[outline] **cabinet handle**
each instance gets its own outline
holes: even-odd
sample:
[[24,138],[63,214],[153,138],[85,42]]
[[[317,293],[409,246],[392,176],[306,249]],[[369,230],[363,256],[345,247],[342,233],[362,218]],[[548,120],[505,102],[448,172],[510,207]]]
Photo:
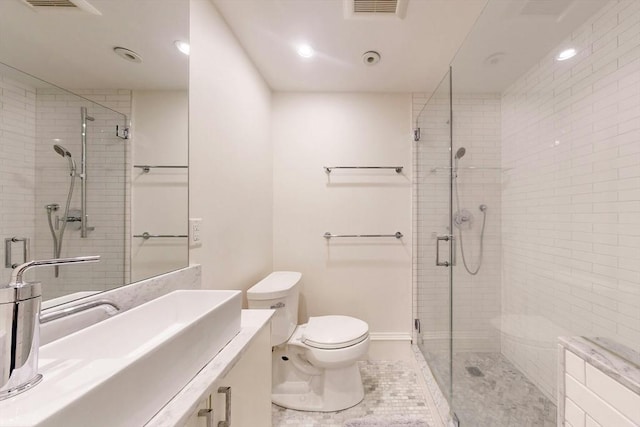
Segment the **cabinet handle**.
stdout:
[[218,427],[231,427],[231,387],[218,387],[218,393],[225,394],[225,420],[218,423]]
[[204,417],[206,421],[206,427],[213,427],[213,421],[214,423],[213,416],[213,410],[211,409],[202,409],[198,411],[198,417]]

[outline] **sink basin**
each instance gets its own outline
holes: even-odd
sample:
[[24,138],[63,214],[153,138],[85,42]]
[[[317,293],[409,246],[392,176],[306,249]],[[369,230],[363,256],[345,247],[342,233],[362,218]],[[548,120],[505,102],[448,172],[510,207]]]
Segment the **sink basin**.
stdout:
[[33,389],[0,403],[0,426],[128,426],[142,426],[199,372],[240,330],[241,291],[214,291],[184,290],[171,293],[44,346],[40,348],[39,372],[44,376],[43,381]]

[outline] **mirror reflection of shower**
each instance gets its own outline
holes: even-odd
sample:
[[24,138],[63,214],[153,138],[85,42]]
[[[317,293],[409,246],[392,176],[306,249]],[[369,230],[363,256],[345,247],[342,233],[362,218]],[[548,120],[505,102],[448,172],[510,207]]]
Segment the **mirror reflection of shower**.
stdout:
[[482,226],[480,236],[480,250],[478,260],[477,268],[471,268],[466,258],[464,246],[463,234],[462,230],[471,228],[473,221],[473,215],[468,209],[461,209],[458,185],[458,164],[460,159],[467,153],[465,147],[460,147],[457,151],[454,158],[455,162],[453,178],[455,182],[455,187],[456,211],[453,218],[454,224],[458,230],[462,258],[464,267],[469,274],[474,275],[478,274],[482,265],[483,257],[483,244],[486,219],[487,205],[481,204],[479,208],[483,215]]
[[[53,243],[53,258],[60,258],[65,230],[69,217],[69,209],[73,193],[76,175],[76,164],[69,150],[60,145],[57,144],[53,146],[56,153],[68,160],[70,180],[67,199],[61,222],[56,216],[56,223],[54,227],[52,216],[53,213],[58,211],[60,207],[59,205],[54,203],[46,205],[47,215],[49,227],[52,235]],[[58,266],[55,266],[55,277],[59,277],[59,270]]]

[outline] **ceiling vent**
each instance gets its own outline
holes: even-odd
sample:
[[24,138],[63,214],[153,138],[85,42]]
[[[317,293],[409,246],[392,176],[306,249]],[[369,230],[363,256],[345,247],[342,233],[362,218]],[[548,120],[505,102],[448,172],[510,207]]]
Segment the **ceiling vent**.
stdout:
[[53,12],[76,11],[85,12],[97,15],[102,15],[99,11],[85,0],[21,0],[26,4],[36,11],[55,11]]
[[34,7],[77,7],[75,4],[68,0],[24,0],[29,4]]
[[344,14],[346,19],[363,18],[368,18],[393,17],[402,19],[405,17],[408,0],[344,0]]

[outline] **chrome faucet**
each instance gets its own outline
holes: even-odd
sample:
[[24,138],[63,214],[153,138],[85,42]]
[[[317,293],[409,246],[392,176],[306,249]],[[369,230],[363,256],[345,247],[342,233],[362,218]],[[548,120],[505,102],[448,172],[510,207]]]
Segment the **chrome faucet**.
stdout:
[[65,258],[31,261],[18,266],[14,269],[9,283],[0,289],[0,401],[12,397],[33,387],[42,380],[42,375],[38,373],[38,359],[40,327],[41,286],[40,282],[23,282],[23,275],[27,270],[36,267],[92,262],[99,262],[100,256],[88,256],[84,257]]

